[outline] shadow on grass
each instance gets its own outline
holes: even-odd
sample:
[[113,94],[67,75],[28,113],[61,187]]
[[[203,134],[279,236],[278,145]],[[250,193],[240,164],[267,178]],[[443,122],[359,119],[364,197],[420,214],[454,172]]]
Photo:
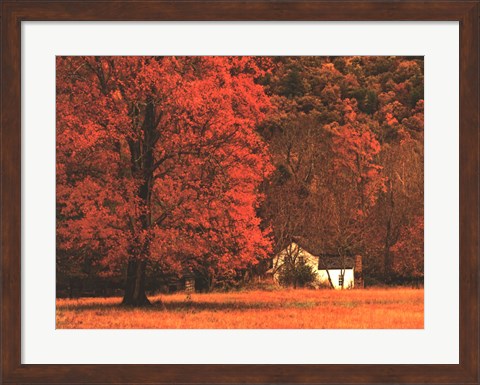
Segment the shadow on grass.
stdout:
[[355,308],[359,306],[400,304],[402,301],[388,300],[339,301],[293,301],[277,302],[233,301],[215,302],[191,300],[182,300],[154,301],[148,306],[140,307],[124,306],[120,302],[104,304],[98,303],[73,303],[62,304],[57,306],[57,310],[62,311],[108,311],[131,312],[140,310],[143,312],[159,312],[163,311],[176,312],[200,312],[204,311],[217,312],[258,310],[289,309],[310,309],[316,307],[326,307]]
[[158,301],[154,301],[151,306],[139,307],[122,306],[121,303],[97,304],[71,304],[57,305],[57,310],[66,311],[113,310],[125,312],[140,310],[147,312],[157,312],[161,311],[180,312],[223,311],[246,310],[267,310],[291,308],[306,309],[322,305],[314,302],[287,302],[279,303],[257,302],[230,301],[222,302],[190,301],[170,301],[166,302]]

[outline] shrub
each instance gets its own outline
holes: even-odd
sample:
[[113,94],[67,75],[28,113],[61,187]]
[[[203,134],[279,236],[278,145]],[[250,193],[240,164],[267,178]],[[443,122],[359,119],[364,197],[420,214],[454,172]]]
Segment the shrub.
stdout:
[[313,286],[316,280],[316,275],[312,267],[308,265],[303,262],[298,261],[293,263],[285,264],[281,267],[279,274],[279,283],[284,286],[293,286],[294,288],[301,287]]

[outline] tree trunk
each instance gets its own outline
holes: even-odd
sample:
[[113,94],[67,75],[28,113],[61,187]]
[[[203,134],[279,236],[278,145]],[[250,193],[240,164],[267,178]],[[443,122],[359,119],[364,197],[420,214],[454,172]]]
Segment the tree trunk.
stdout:
[[386,230],[384,252],[384,282],[389,283],[391,279],[392,267],[392,261],[391,257],[390,248],[392,244],[391,240],[392,236],[392,228],[393,212],[395,208],[394,194],[393,189],[393,184],[390,180],[390,187],[389,198],[390,210],[386,225]]
[[127,278],[124,297],[122,303],[122,305],[139,307],[143,306],[147,306],[151,305],[151,304],[146,295],[145,290],[145,278],[146,262],[133,259],[131,259],[128,264],[127,271]]
[[335,289],[333,282],[332,282],[330,274],[328,269],[326,270],[327,274],[328,280],[330,284],[331,289]]
[[[154,159],[153,150],[155,123],[155,112],[153,102],[149,101],[146,107],[144,120],[141,128],[143,135],[141,140],[133,141],[129,142],[131,157],[131,163],[132,175],[139,181],[138,196],[140,203],[140,207],[145,207],[144,212],[138,217],[142,230],[148,232],[151,228],[152,224],[151,213],[151,199],[153,179],[153,169]],[[132,247],[132,256],[128,262],[127,271],[127,278],[124,298],[122,304],[130,306],[149,306],[151,304],[146,295],[145,290],[146,259],[149,258],[149,240],[148,238],[140,245],[136,245]]]
[[392,262],[390,250],[391,244],[390,240],[391,238],[391,218],[389,218],[386,225],[386,232],[384,250],[384,271],[383,271],[385,283],[389,283],[391,278],[392,266]]

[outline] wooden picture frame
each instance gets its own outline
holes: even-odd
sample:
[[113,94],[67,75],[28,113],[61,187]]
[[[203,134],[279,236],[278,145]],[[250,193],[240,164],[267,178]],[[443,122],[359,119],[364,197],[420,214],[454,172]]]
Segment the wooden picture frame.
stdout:
[[[1,348],[2,384],[67,383],[97,384],[156,383],[168,384],[291,383],[479,383],[479,310],[478,306],[479,208],[479,5],[478,1],[334,1],[301,0],[297,1],[195,1],[104,0],[100,1],[66,0],[47,1],[23,0],[4,0],[1,5],[1,192],[1,273],[2,277]],[[33,365],[21,363],[21,128],[21,22],[30,20],[61,21],[89,21],[216,20],[228,21],[243,20],[261,20],[388,21],[403,20],[460,21],[460,263],[460,356],[458,365],[229,365]]]

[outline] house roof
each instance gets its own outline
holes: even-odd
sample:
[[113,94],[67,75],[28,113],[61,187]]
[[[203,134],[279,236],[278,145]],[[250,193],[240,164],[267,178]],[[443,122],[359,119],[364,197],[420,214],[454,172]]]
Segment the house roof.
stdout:
[[[322,255],[334,257],[339,255],[339,250],[335,247],[323,243],[319,243],[311,240],[305,237],[298,236],[294,236],[291,240],[295,243],[301,248],[306,251],[307,251],[313,255],[318,256]],[[346,252],[345,255],[352,256],[351,253]]]
[[324,270],[327,269],[353,269],[355,265],[355,259],[352,255],[348,254],[343,257],[337,252],[337,253],[332,250],[327,250],[323,248],[317,246],[313,243],[302,237],[295,237],[294,242],[302,249],[313,255],[314,257],[318,258],[318,269]]
[[355,261],[353,257],[347,256],[342,258],[339,254],[334,256],[329,254],[318,255],[319,260],[318,263],[318,270],[335,269],[353,269],[355,265]]

